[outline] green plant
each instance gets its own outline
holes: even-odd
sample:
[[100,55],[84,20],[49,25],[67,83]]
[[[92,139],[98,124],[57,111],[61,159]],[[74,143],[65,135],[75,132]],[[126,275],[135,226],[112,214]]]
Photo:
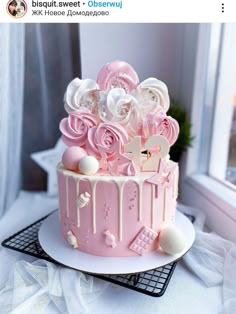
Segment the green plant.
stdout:
[[193,138],[191,135],[191,124],[188,117],[187,113],[176,100],[171,99],[171,102],[170,107],[168,111],[168,115],[169,115],[178,121],[180,129],[179,135],[177,140],[170,150],[170,154],[171,160],[178,162],[183,152],[187,150],[187,148],[191,146],[191,141],[192,143]]

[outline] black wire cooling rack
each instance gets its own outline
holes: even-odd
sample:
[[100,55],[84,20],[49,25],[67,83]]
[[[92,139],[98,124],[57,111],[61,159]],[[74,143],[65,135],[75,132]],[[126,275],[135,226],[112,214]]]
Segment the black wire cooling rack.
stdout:
[[[176,266],[177,262],[173,262],[168,265],[144,272],[132,274],[116,275],[97,275],[93,274],[93,276],[110,282],[136,291],[142,293],[149,295],[149,296],[158,297],[162,296],[165,292],[170,280]],[[8,238],[2,242],[2,246],[7,248],[33,256],[39,258],[58,264],[60,264],[51,258],[42,248],[39,242],[38,237],[38,232],[42,223],[49,216],[46,216],[41,219],[30,225],[13,235]],[[189,217],[192,222],[195,218]]]

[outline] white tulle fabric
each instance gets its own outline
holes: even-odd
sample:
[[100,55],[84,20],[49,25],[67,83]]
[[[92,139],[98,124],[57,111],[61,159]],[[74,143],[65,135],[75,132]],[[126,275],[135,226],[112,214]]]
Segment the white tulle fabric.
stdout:
[[[222,307],[220,311],[221,314],[230,314],[235,313],[236,305],[236,244],[221,237],[213,233],[205,232],[201,230],[203,226],[201,217],[202,217],[200,212],[188,207],[182,207],[182,211],[186,213],[195,215],[197,218],[197,223],[195,224],[196,230],[196,239],[190,251],[184,256],[183,260],[188,269],[201,279],[203,283],[206,287],[211,287],[221,285],[222,287]],[[200,225],[199,222],[199,216],[200,218]]]
[[184,258],[185,263],[191,271],[201,279],[207,287],[212,287],[218,285],[222,285],[223,301],[222,313],[229,314],[234,313],[236,306],[236,245],[233,243],[224,239],[213,233],[206,233],[202,231],[197,231],[196,240],[191,250]]
[[0,293],[0,304],[1,314],[39,314],[46,313],[50,303],[52,302],[57,313],[70,314],[88,313],[89,309],[89,304],[96,299],[99,295],[105,291],[109,284],[93,277],[71,269],[56,265],[46,261],[38,260],[32,263],[21,261],[16,262],[14,269],[4,289]]

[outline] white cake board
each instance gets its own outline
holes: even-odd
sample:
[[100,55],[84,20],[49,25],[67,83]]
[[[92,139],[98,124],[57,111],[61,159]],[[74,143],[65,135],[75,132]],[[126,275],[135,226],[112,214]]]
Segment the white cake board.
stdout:
[[189,250],[193,243],[195,238],[195,231],[191,222],[181,213],[177,211],[176,216],[175,225],[184,233],[186,240],[186,244],[185,248],[181,253],[174,255],[168,255],[158,250],[146,254],[142,256],[122,257],[100,257],[81,252],[72,248],[62,236],[59,223],[58,212],[54,212],[50,216],[46,218],[39,230],[39,241],[44,251],[52,258],[62,264],[71,268],[90,273],[103,274],[124,274],[141,272],[160,267],[170,263],[178,259],[182,256]]

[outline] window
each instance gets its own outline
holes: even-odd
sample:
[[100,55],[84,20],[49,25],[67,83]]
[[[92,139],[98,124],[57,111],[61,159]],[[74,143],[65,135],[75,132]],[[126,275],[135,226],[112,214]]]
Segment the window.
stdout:
[[[191,116],[193,134],[195,137],[193,146],[187,153],[185,167],[185,175],[181,185],[181,201],[198,208],[206,213],[207,223],[210,228],[222,236],[236,241],[236,186],[228,181],[230,170],[232,175],[232,164],[236,163],[236,153],[234,153],[235,146],[231,142],[232,135],[235,130],[234,122],[232,125],[234,109],[234,94],[236,90],[236,24],[201,24],[198,26],[197,43],[197,51],[194,60],[194,66],[195,73],[193,85]],[[189,40],[187,36],[186,43]]]
[[[236,25],[232,24],[227,24],[220,27],[220,31],[215,31],[216,26],[212,28],[212,32],[216,36],[210,40],[219,41],[218,54],[218,61],[216,64],[216,71],[215,88],[213,88],[214,96],[214,100],[212,98],[214,118],[212,132],[212,141],[209,164],[209,174],[225,183],[227,181],[236,184],[236,143],[233,142],[234,138],[236,141],[236,119],[234,123],[233,122],[234,113],[235,109],[234,102],[236,87]],[[229,187],[236,188],[234,184],[229,184]],[[210,58],[211,56],[211,50],[210,52]]]

